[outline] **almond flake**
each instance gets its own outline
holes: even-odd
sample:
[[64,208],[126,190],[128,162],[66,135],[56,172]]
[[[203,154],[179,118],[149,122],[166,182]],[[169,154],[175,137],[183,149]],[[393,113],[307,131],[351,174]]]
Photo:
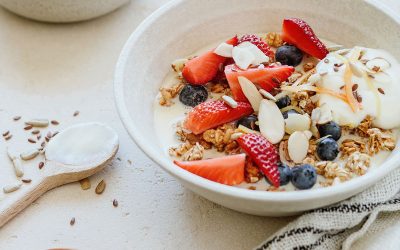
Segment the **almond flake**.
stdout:
[[276,102],[277,100],[274,96],[265,90],[263,89],[259,89],[259,93],[266,98],[270,100],[272,100]]
[[258,112],[260,107],[260,104],[263,99],[262,95],[260,93],[257,88],[251,81],[246,78],[242,76],[239,76],[238,79],[239,83],[244,94],[250,103],[252,107],[255,112]]
[[221,97],[224,102],[232,108],[236,108],[238,107],[238,103],[232,98],[229,96],[224,95],[224,96]]
[[250,66],[255,59],[254,55],[247,49],[238,47],[234,47],[232,51],[232,56],[237,66],[242,69],[245,70]]
[[310,129],[311,121],[310,116],[309,118],[308,114],[303,114],[303,115],[295,113],[289,113],[288,116],[288,118],[284,120],[285,122],[285,132],[289,134],[291,134],[295,132],[296,131],[303,131],[308,130]]
[[221,43],[214,51],[214,53],[223,57],[226,57],[231,58],[232,56],[233,45],[225,43]]
[[281,141],[285,133],[285,124],[283,116],[281,112],[277,106],[275,102],[269,100],[263,99],[261,102],[258,117],[260,130],[261,134],[269,140],[273,145]]
[[306,135],[302,132],[296,131],[289,137],[288,144],[288,152],[291,159],[296,163],[302,163],[302,162],[306,157],[308,152],[309,144],[309,140]]

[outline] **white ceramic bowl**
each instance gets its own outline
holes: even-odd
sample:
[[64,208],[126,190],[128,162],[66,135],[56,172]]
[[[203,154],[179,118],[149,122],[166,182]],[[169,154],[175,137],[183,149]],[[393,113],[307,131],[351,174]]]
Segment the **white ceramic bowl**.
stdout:
[[207,45],[238,33],[279,31],[284,17],[298,17],[307,20],[320,37],[349,46],[358,45],[384,48],[400,58],[399,34],[400,18],[376,1],[367,2],[359,0],[352,1],[344,0],[333,1],[309,0],[283,0],[271,1],[249,0],[218,0],[214,1],[176,0],[162,7],[146,19],[129,38],[120,56],[115,72],[115,97],[120,116],[130,135],[142,150],[154,161],[188,188],[214,202],[235,210],[257,215],[280,216],[293,214],[341,201],[369,187],[380,180],[398,166],[399,158],[399,148],[395,150],[383,165],[365,175],[337,186],[312,190],[288,192],[275,192],[254,191],[227,186],[212,182],[192,174],[175,166],[161,148],[154,131],[153,104],[162,80],[170,70],[170,64],[174,59],[186,56]]
[[131,0],[0,0],[0,5],[9,10],[21,16],[40,21],[51,22],[71,22],[87,20],[106,14],[129,2]]

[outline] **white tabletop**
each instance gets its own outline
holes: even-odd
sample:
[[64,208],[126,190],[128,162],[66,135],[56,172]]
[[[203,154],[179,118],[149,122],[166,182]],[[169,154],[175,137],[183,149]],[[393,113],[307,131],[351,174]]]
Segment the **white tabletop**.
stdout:
[[[0,152],[5,151],[7,145],[19,148],[32,146],[26,141],[28,133],[22,130],[22,121],[13,122],[12,117],[19,114],[24,118],[43,117],[60,121],[60,125],[51,129],[54,131],[78,122],[89,121],[101,121],[116,129],[120,137],[120,151],[111,166],[91,178],[92,188],[86,191],[81,190],[79,183],[70,184],[51,191],[39,199],[0,230],[0,249],[44,249],[56,247],[83,249],[246,249],[254,247],[293,218],[266,218],[247,215],[232,211],[210,202],[188,191],[151,161],[138,149],[128,136],[119,120],[113,101],[112,84],[114,67],[121,49],[128,36],[143,19],[167,0],[134,0],[131,4],[109,15],[92,21],[66,25],[45,24],[22,19],[0,8],[0,132],[10,129],[14,136],[7,144],[0,137]],[[11,177],[11,164],[1,152],[0,183]],[[108,186],[102,195],[95,195],[94,187],[103,178]],[[35,161],[26,165],[28,174],[34,175],[39,171]],[[400,4],[394,0],[386,0],[398,8]],[[114,198],[120,203],[116,209],[112,204]],[[70,226],[71,217],[76,217],[75,225]],[[78,109],[81,114],[76,117],[72,115]]]

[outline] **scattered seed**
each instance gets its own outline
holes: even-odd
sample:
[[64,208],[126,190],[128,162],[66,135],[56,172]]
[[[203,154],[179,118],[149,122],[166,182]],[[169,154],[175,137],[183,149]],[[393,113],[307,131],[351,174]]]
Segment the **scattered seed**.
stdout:
[[272,77],[271,80],[275,83],[280,84],[280,82],[278,78],[274,77]]
[[334,72],[338,72],[339,70],[339,68],[338,67],[334,67]]
[[37,140],[40,140],[42,136],[40,135],[38,135],[37,138]]
[[49,131],[46,136],[46,137],[51,138],[52,136],[52,135],[51,131]]
[[32,125],[28,125],[24,127],[24,130],[29,130],[33,128],[33,126]]
[[10,193],[15,191],[19,189],[22,185],[22,183],[20,182],[16,182],[16,183],[4,186],[3,188],[3,192],[6,193]]
[[329,63],[329,59],[325,58],[327,59],[324,59],[324,63]]
[[223,97],[222,95],[222,100],[228,105],[232,108],[236,108],[238,107],[238,103],[232,98],[228,96],[224,95]]
[[20,180],[24,183],[31,183],[32,180],[30,179],[22,179]]
[[34,127],[47,127],[49,125],[49,121],[46,119],[35,119],[25,122],[25,124],[30,125],[32,125]]
[[352,91],[356,91],[358,88],[358,84],[353,84],[352,87]]
[[75,217],[72,217],[70,221],[70,225],[73,226],[75,223]]
[[121,161],[121,158],[119,157],[115,158],[119,161]]
[[37,142],[33,139],[31,138],[29,138],[28,141],[29,142],[34,144],[35,143]]
[[375,79],[375,76],[374,76],[370,74],[368,74],[368,78],[369,77],[373,79]]
[[102,194],[104,191],[106,187],[106,184],[104,180],[101,180],[98,184],[95,189],[95,193],[98,194]]
[[130,166],[132,163],[132,161],[128,159],[127,161]]
[[374,66],[372,69],[373,71],[378,72],[380,71],[380,67],[378,66]]
[[46,144],[46,142],[44,141],[41,143],[41,147],[44,148]]
[[33,130],[31,133],[34,135],[36,135],[40,133],[40,130]]
[[339,68],[340,67],[344,65],[343,63],[338,63],[340,64],[336,63],[335,62],[334,66]]
[[85,178],[79,181],[80,183],[80,187],[81,185],[82,190],[86,190],[91,188],[91,184],[89,178]]
[[56,120],[52,120],[51,123],[53,125],[59,125],[59,122]]
[[44,162],[39,162],[38,167],[40,169],[42,169],[44,166]]
[[343,90],[345,86],[343,85],[339,88],[342,90]]
[[114,207],[118,207],[118,202],[115,198],[113,201],[113,205]]
[[10,140],[12,137],[12,135],[10,134],[5,137],[3,138],[7,141]]
[[24,152],[20,154],[21,159],[26,161],[29,160],[30,160],[36,157],[39,153],[40,152],[36,149],[32,149],[34,150],[31,150]]
[[6,131],[2,134],[4,138],[5,137],[8,136],[10,132],[8,129],[7,131]]
[[45,139],[46,142],[49,142],[50,138],[46,136]]
[[383,89],[382,88],[378,88],[378,91],[382,94],[384,95],[385,93]]
[[57,131],[53,133],[52,137],[54,137],[60,132]]
[[357,100],[360,104],[362,101],[362,97],[359,95],[357,95]]
[[12,118],[14,119],[12,120],[17,121],[21,119],[21,116],[16,116]]

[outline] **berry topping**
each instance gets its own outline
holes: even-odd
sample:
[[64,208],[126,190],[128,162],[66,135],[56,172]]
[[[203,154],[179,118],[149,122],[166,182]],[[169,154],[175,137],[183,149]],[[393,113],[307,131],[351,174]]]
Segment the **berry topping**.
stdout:
[[273,52],[270,48],[267,43],[262,40],[261,38],[256,35],[252,34],[253,35],[244,35],[239,39],[238,44],[244,43],[245,42],[249,42],[257,46],[264,54],[272,59],[274,57],[274,53]]
[[238,76],[243,76],[261,88],[269,92],[275,88],[279,86],[280,83],[287,80],[290,75],[294,72],[294,68],[290,66],[270,66],[262,68],[250,68],[246,70],[242,70],[234,65],[229,65],[225,67],[225,73],[234,98],[237,101],[248,101],[242,90],[238,80]]
[[189,113],[184,123],[185,128],[191,131],[195,134],[199,134],[207,130],[229,122],[231,122],[239,119],[242,117],[252,114],[253,110],[249,103],[242,102],[238,102],[238,106],[236,108],[232,108],[221,100],[212,100],[200,104],[193,108]]
[[[182,71],[182,75],[187,82],[198,85],[203,85],[215,78],[218,72],[220,65],[223,65],[227,58],[214,53],[214,50],[210,50],[201,55],[190,60],[186,63]],[[237,36],[227,41],[226,43],[232,45],[237,45]]]
[[326,138],[324,139],[318,143],[317,148],[317,153],[319,158],[324,161],[333,161],[337,156],[339,152],[338,144],[337,143],[334,139],[330,138]]
[[237,154],[239,155],[234,155],[204,160],[192,161],[173,161],[176,165],[192,173],[212,181],[228,185],[237,185],[244,181],[244,171],[245,161],[246,157],[245,154]]
[[318,130],[319,132],[321,137],[326,137],[324,136],[330,135],[332,139],[336,140],[336,141],[340,139],[341,135],[341,127],[336,123],[332,121],[329,122],[318,126]]
[[291,100],[289,96],[285,96],[283,97],[282,97],[276,101],[276,105],[277,105],[279,109],[281,109],[290,105],[291,104]]
[[244,117],[239,120],[237,124],[238,126],[241,125],[253,130],[259,131],[259,127],[256,123],[258,120],[257,116],[253,115],[249,115],[249,116]]
[[301,50],[300,50],[296,47],[292,45],[283,45],[277,49],[275,56],[276,61],[280,62],[283,65],[296,66],[300,64],[303,58],[303,54]]
[[305,21],[298,18],[292,18],[288,19],[284,19],[283,24],[282,35],[282,39],[286,42],[294,45],[301,50],[319,59],[322,59],[329,53],[325,45],[320,41],[311,28]]
[[270,143],[267,139],[260,135],[256,134],[246,134],[237,139],[240,146],[247,154],[254,161],[261,171],[266,177],[271,184],[276,187],[279,187],[280,183],[280,179],[277,162],[278,162],[278,154],[277,150],[274,145]]
[[308,189],[312,188],[315,184],[317,179],[317,176],[315,168],[308,164],[304,164],[293,168],[292,171],[292,183],[296,188],[301,189]]
[[188,84],[184,86],[179,95],[179,100],[185,105],[189,106],[194,107],[203,102],[207,100],[208,96],[208,93],[207,89],[203,86],[199,85],[192,85]]
[[281,163],[278,164],[278,168],[280,175],[280,184],[281,186],[286,185],[291,181],[292,177],[292,170],[288,165]]

